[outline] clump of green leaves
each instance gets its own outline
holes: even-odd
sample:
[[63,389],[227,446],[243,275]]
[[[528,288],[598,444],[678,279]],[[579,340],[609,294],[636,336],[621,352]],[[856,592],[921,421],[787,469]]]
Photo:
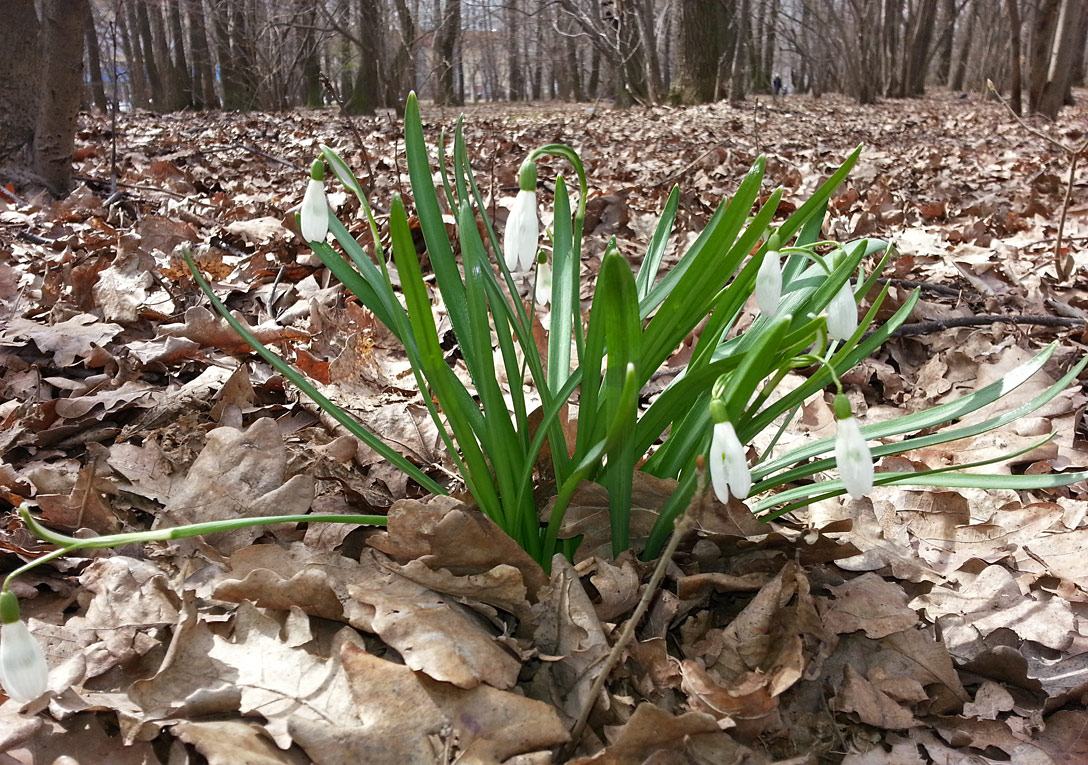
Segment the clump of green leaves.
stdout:
[[[570,553],[576,541],[559,540],[560,524],[581,482],[596,481],[608,489],[613,554],[630,547],[630,503],[636,471],[677,481],[642,554],[654,557],[695,490],[695,458],[708,454],[713,472],[726,453],[711,446],[715,424],[728,423],[740,445],[750,444],[764,428],[782,432],[805,400],[834,385],[844,373],[880,346],[909,315],[918,297],[913,294],[882,326],[873,324],[887,292],[876,281],[891,252],[887,243],[875,239],[841,244],[818,239],[828,200],[858,158],[860,147],[791,215],[773,227],[782,191],[778,188],[759,203],[765,165],[761,157],[671,270],[660,274],[679,200],[674,188],[636,274],[612,242],[604,254],[586,322],[579,301],[582,233],[588,179],[576,151],[561,144],[544,145],[530,154],[521,170],[519,196],[507,227],[505,256],[470,163],[460,122],[449,147],[439,144],[440,188],[436,188],[415,95],[405,109],[405,143],[414,204],[435,276],[435,295],[424,279],[403,200],[395,196],[390,206],[388,253],[377,243],[373,260],[326,207],[328,227],[347,260],[324,240],[309,243],[328,268],[403,344],[429,411],[467,490],[486,514],[546,567],[556,551]],[[927,434],[871,445],[874,458],[985,432],[1043,405],[1073,379],[1083,363],[1030,403],[978,425],[934,433],[930,431],[998,399],[1038,371],[1053,352],[1052,346],[1000,384],[926,411],[861,428],[846,413],[839,417],[865,442],[923,432]],[[835,466],[833,438],[782,454],[774,454],[773,447],[746,464],[752,511],[765,520],[845,490],[842,480],[820,477]],[[536,261],[535,229],[536,160],[549,154],[567,161],[577,177],[578,193],[573,200],[564,176],[556,178],[547,299],[551,307],[546,357],[536,349],[530,316],[512,272]],[[918,473],[877,473],[875,484],[1037,488],[1071,483],[1082,475],[990,476],[960,472],[976,464]],[[443,491],[427,474],[370,434],[236,324],[247,341],[325,409],[430,491]],[[640,408],[640,394],[654,373],[705,319],[685,372],[647,407]],[[471,381],[468,386],[449,368],[440,346],[431,308],[437,298],[445,305]],[[321,158],[361,205],[378,243],[378,225],[358,179],[334,150],[322,146]],[[734,326],[758,283],[764,312],[741,333]],[[816,365],[816,369],[800,387],[776,398],[774,393],[791,369]],[[572,452],[565,441],[559,412],[576,405],[577,434]],[[546,441],[554,484],[534,482],[535,468]],[[538,428],[531,427],[526,394],[533,389],[544,410]],[[456,215],[456,241],[447,233],[440,200]],[[856,302],[875,292],[875,296],[859,323]],[[403,303],[390,278],[389,263],[396,267]],[[549,516],[541,519],[537,508],[550,504]]]

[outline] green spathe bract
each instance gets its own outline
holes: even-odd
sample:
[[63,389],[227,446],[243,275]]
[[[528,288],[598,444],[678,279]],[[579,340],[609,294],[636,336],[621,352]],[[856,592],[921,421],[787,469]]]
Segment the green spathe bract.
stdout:
[[[468,492],[482,511],[548,569],[555,553],[572,554],[579,541],[559,539],[564,516],[581,483],[594,480],[608,490],[612,554],[629,548],[631,501],[638,470],[676,484],[644,546],[643,558],[655,557],[696,489],[696,460],[710,451],[714,419],[729,422],[742,446],[768,427],[777,430],[770,447],[752,461],[749,506],[766,520],[820,498],[844,494],[842,482],[821,477],[835,467],[830,438],[778,455],[773,446],[803,403],[826,388],[873,351],[908,317],[917,300],[916,292],[882,326],[873,325],[887,290],[880,290],[855,330],[857,300],[876,292],[877,278],[891,254],[888,244],[875,239],[841,244],[817,241],[828,201],[858,158],[860,147],[792,214],[772,229],[782,191],[763,192],[765,161],[757,160],[732,197],[722,202],[699,237],[666,273],[659,273],[678,207],[679,192],[674,188],[636,275],[612,241],[604,252],[587,322],[579,299],[583,225],[588,185],[582,162],[573,148],[553,143],[530,152],[525,167],[548,155],[568,162],[579,182],[575,199],[560,175],[554,185],[548,353],[542,357],[532,332],[534,301],[522,302],[470,164],[459,120],[450,159],[443,139],[439,152],[441,192],[455,214],[457,247],[452,242],[442,212],[415,94],[405,104],[405,143],[413,201],[434,275],[433,288],[424,279],[405,204],[396,196],[390,204],[389,243],[404,302],[394,288],[376,220],[358,180],[333,148],[323,146],[320,158],[359,200],[376,242],[373,261],[333,214],[328,227],[347,259],[322,240],[310,244],[332,273],[402,342],[430,415]],[[1039,371],[1053,352],[1053,345],[1001,384],[925,411],[860,428],[875,457],[985,432],[1041,407],[1076,377],[1083,361],[1060,381],[1014,411],[975,425],[880,444],[879,439],[939,427],[998,399]],[[444,487],[344,412],[230,315],[189,260],[195,277],[217,309],[258,353],[325,410],[429,491],[443,493]],[[878,473],[875,484],[1028,488],[1064,485],[1086,477],[1085,473],[1026,476],[989,476],[946,469],[915,473]],[[29,566],[76,549],[184,536],[234,527],[225,522],[88,540],[63,538],[35,524],[33,529],[62,547]],[[701,323],[702,329],[687,367],[647,408],[639,410],[640,393],[659,368]],[[764,269],[764,281],[781,259],[781,281],[776,309],[755,318],[743,333],[734,328]],[[435,290],[446,308],[471,385],[447,364],[432,315]],[[793,368],[816,367],[804,383],[776,399],[776,389]],[[300,516],[292,521],[382,523],[381,516]],[[569,445],[560,415],[576,406],[576,434]],[[535,388],[543,410],[531,428],[527,392]],[[837,341],[829,342],[827,313],[832,303]],[[279,522],[284,518],[249,518],[244,525]],[[540,465],[546,441],[549,464]],[[532,185],[523,173],[520,188]]]

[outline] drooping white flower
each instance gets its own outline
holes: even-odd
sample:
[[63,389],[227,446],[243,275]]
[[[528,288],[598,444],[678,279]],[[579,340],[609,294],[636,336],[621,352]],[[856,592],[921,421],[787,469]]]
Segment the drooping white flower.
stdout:
[[324,242],[327,236],[329,226],[328,221],[328,208],[325,195],[323,182],[324,162],[319,159],[314,162],[311,169],[311,176],[305,192],[300,211],[300,226],[303,237],[307,242]]
[[848,280],[840,289],[829,303],[826,310],[828,333],[836,340],[845,341],[855,332],[858,326],[857,307],[850,283]]
[[856,420],[853,416],[845,396],[838,394],[835,399],[834,406],[837,422],[837,428],[834,452],[840,476],[849,495],[854,499],[861,499],[873,489],[874,471],[872,454]]
[[731,494],[738,499],[744,499],[748,496],[752,482],[743,445],[739,441],[732,423],[725,421],[714,424],[709,462],[713,488],[716,495],[722,503],[727,503]]
[[47,690],[48,667],[43,650],[26,625],[20,618],[17,598],[11,591],[4,591],[0,596],[0,661],[0,684],[9,697],[20,703],[26,703],[39,697]]
[[764,259],[757,273],[755,292],[760,312],[767,317],[774,316],[777,312],[781,296],[782,284],[781,256],[778,250],[768,250],[765,254]]
[[550,263],[546,262],[538,263],[537,270],[535,296],[536,304],[543,306],[547,305],[551,302],[552,286],[552,269]]
[[505,262],[510,271],[528,271],[535,262],[539,237],[539,226],[536,201],[536,180],[537,176],[535,163],[528,160],[522,165],[519,175],[519,191],[512,206],[505,228],[503,246]]

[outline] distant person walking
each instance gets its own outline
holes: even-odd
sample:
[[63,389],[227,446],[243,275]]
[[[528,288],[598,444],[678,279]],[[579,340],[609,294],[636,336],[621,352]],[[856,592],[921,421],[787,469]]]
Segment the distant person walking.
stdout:
[[784,95],[785,91],[783,87],[782,79],[779,74],[775,74],[772,82],[773,88],[773,92],[775,96],[782,94]]

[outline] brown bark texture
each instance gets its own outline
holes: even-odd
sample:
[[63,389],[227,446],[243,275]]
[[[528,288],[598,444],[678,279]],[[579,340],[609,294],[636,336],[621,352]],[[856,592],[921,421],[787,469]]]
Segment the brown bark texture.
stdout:
[[42,55],[39,79],[40,94],[35,124],[31,166],[53,194],[62,195],[70,190],[72,177],[72,157],[76,124],[81,99],[83,55],[82,45],[88,0],[46,0],[42,5],[41,47]]

